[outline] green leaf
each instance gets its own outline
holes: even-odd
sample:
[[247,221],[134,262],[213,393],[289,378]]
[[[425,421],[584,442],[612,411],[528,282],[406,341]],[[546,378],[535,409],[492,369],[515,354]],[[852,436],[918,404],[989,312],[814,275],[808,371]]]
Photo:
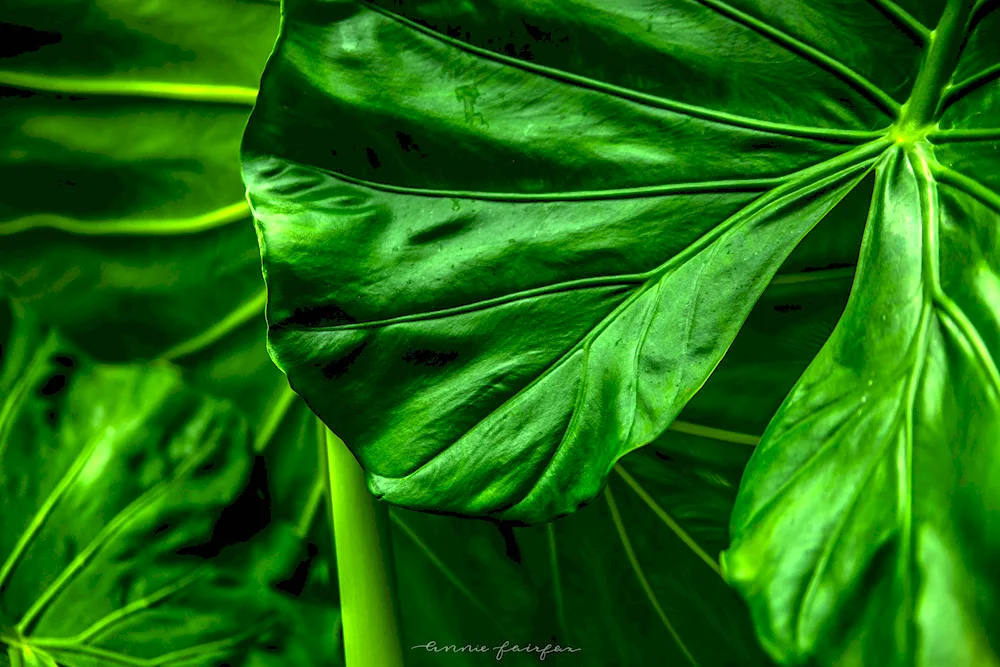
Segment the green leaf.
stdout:
[[[972,86],[966,74],[996,60],[1000,15],[956,1],[946,7],[925,64],[910,104],[942,118],[936,125],[947,127],[924,141],[900,140],[876,165],[877,179],[855,283],[847,309],[832,336],[774,416],[747,470],[732,520],[733,545],[724,558],[726,577],[748,598],[764,646],[783,663],[798,664],[816,655],[823,665],[997,665],[1000,581],[991,565],[1000,555],[996,534],[996,511],[1000,488],[996,443],[1000,434],[1000,252],[996,232],[1000,218],[1000,166],[996,152],[1000,131],[981,125],[996,119],[997,67],[983,69]],[[966,39],[966,24],[976,28]],[[957,65],[952,62],[966,41]]]
[[[623,1],[601,13],[582,2],[571,12],[546,5],[454,7],[437,4],[320,3],[291,1],[243,145],[244,174],[263,252],[272,356],[295,388],[356,453],[377,496],[406,507],[537,522],[567,513],[595,498],[617,458],[659,437],[711,374],[765,287],[795,246],[862,179],[889,143],[884,133],[900,105],[888,92],[907,86],[920,52],[872,5],[826,16],[821,29],[786,11],[744,11],[714,0],[644,12]],[[856,33],[899,47],[875,62],[862,46],[841,63],[810,42],[830,47],[856,24]],[[729,40],[738,40],[745,54],[734,66],[728,62]],[[514,42],[498,42],[499,26],[510,27]],[[690,78],[706,85],[676,85]]]
[[276,618],[269,618],[258,578],[221,566],[199,554],[199,547],[211,539],[219,511],[234,500],[243,487],[250,463],[247,424],[229,403],[196,394],[183,385],[178,371],[166,365],[94,365],[77,355],[70,355],[52,334],[32,354],[16,384],[0,406],[0,502],[4,508],[0,537],[0,641],[12,664],[81,667],[104,665],[205,665],[237,660]]
[[[294,422],[311,421],[307,408],[296,399],[265,350],[264,299],[258,252],[239,176],[238,143],[255,94],[259,74],[277,31],[278,7],[266,4],[223,2],[144,2],[117,0],[58,2],[10,4],[4,18],[22,26],[23,43],[34,47],[4,61],[0,82],[12,93],[1,98],[0,129],[10,150],[0,157],[0,170],[12,190],[0,202],[0,272],[20,317],[56,326],[89,354],[106,361],[169,360],[184,368],[185,382],[204,392],[233,400],[249,417],[255,449],[277,467],[291,466],[273,459],[305,448],[315,468],[316,448],[312,432],[302,439]],[[277,514],[295,522],[301,513],[289,493],[281,492]],[[277,439],[286,446],[269,447]]]
[[840,325],[772,421],[747,472],[733,520],[734,547],[726,556],[727,577],[749,596],[765,644],[790,663],[818,651],[830,664],[1000,664],[994,650],[1000,614],[995,593],[1000,582],[990,564],[1000,555],[994,516],[1000,487],[995,443],[1000,435],[1000,375],[997,371],[1000,282],[996,234],[1000,197],[990,207],[966,181],[935,161],[929,146],[893,150],[879,167],[876,192],[854,291]]

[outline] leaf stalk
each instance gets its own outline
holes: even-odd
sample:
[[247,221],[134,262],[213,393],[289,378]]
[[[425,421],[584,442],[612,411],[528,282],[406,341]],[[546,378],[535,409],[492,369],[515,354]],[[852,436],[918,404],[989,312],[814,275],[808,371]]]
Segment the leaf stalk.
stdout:
[[898,141],[910,143],[918,141],[933,128],[948,91],[966,34],[966,29],[973,14],[975,2],[971,0],[949,0],[939,23],[929,35],[928,48],[910,96],[902,108],[894,133]]
[[403,667],[402,650],[399,637],[398,600],[390,537],[388,507],[370,494],[360,464],[342,441],[324,426],[320,431],[323,437],[327,470],[328,489],[334,529],[334,542],[341,602],[343,634],[346,667]]

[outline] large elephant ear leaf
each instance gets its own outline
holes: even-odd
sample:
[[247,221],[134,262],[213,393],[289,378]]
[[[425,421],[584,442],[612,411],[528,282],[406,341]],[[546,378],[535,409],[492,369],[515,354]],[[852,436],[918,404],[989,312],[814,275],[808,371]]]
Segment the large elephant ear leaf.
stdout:
[[283,30],[269,62],[243,144],[244,177],[258,229],[268,293],[269,342],[273,357],[295,389],[358,456],[374,494],[406,507],[537,523],[567,513],[597,497],[617,459],[661,436],[719,363],[757,299],[797,243],[861,181],[890,141],[886,135],[919,64],[919,43],[881,3],[688,1],[671,3],[601,2],[354,3],[290,0],[284,4]]
[[243,489],[251,463],[248,425],[229,403],[200,395],[183,386],[179,371],[165,364],[112,366],[94,365],[69,353],[53,335],[31,353],[15,384],[0,403],[0,641],[7,664],[82,667],[114,665],[198,665],[237,664],[273,621],[262,584],[244,572],[219,566],[206,551],[220,513]]

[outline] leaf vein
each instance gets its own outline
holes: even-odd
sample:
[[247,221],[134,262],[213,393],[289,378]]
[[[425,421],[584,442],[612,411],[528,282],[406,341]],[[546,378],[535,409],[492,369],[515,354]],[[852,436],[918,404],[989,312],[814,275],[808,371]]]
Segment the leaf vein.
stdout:
[[106,79],[63,77],[41,74],[0,71],[0,85],[43,92],[68,95],[98,95],[160,99],[206,103],[229,104],[243,106],[253,106],[257,95],[256,89],[242,86],[203,84],[186,84],[151,81],[115,81]]
[[790,52],[803,57],[836,76],[869,99],[883,112],[891,118],[895,118],[901,108],[900,104],[884,91],[857,72],[838,60],[775,27],[720,0],[695,0],[704,6],[735,22],[753,30],[770,39]]
[[661,621],[687,659],[694,667],[698,667],[699,664],[689,650],[667,616],[650,585],[639,563],[621,518],[610,487],[607,487],[604,492],[615,527],[630,564],[647,598],[653,607]]
[[654,95],[643,93],[561,70],[528,62],[472,45],[446,35],[378,5],[372,0],[365,0],[367,8],[433,39],[486,59],[571,85],[605,93],[638,104],[666,110],[683,115],[715,123],[776,134],[834,143],[854,143],[870,140],[884,133],[853,130],[838,130],[769,122],[717,111],[671,100]]
[[665,510],[659,504],[631,474],[627,472],[621,464],[615,464],[614,470],[671,531],[687,546],[691,549],[694,554],[714,571],[717,575],[721,575],[719,564],[715,559],[711,558],[708,554],[672,516]]

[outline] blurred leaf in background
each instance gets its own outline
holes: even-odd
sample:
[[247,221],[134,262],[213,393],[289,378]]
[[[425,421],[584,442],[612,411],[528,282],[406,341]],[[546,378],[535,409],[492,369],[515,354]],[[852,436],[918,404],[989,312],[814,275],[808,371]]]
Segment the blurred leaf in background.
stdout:
[[252,565],[234,549],[219,544],[220,514],[235,503],[245,485],[253,461],[246,421],[229,401],[204,396],[184,384],[179,370],[165,363],[111,365],[94,363],[53,334],[17,341],[29,354],[4,364],[17,363],[16,379],[0,404],[0,642],[10,664],[91,667],[110,664],[238,664],[256,643],[273,643],[292,619],[276,613],[269,580],[281,569],[273,555]]
[[[255,649],[249,664],[268,665],[335,664],[341,660],[336,587],[329,574],[330,563],[316,556],[317,544],[307,538],[320,499],[313,490],[318,451],[315,420],[266,355],[263,318],[264,296],[257,245],[239,176],[238,148],[245,120],[254,101],[259,74],[277,32],[278,4],[213,0],[209,2],[117,1],[7,2],[0,15],[4,58],[0,63],[0,290],[10,301],[6,327],[21,330],[4,349],[4,359],[20,359],[39,332],[53,325],[86,355],[104,363],[153,363],[173,370],[191,390],[227,399],[244,420],[249,456],[258,455],[241,496],[224,511],[214,539],[214,552],[227,542],[245,542],[241,553],[224,562],[269,581],[272,607],[295,619],[293,631]],[[16,382],[20,374],[9,363],[3,379]]]

